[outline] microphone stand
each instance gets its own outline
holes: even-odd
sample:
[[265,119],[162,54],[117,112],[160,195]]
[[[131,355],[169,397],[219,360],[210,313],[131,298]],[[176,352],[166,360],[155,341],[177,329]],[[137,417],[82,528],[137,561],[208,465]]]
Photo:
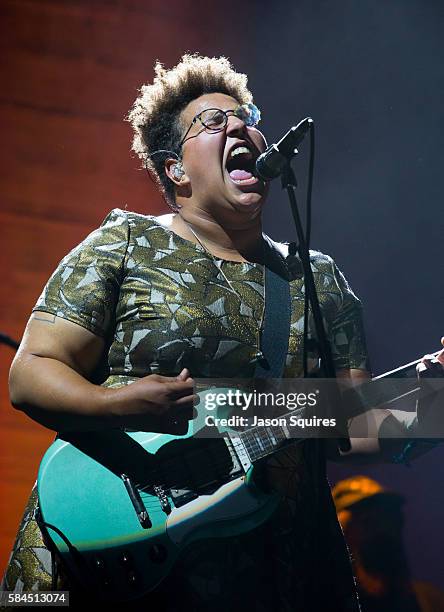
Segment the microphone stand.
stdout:
[[[298,251],[303,269],[306,298],[311,306],[317,339],[318,343],[319,355],[325,378],[336,378],[336,374],[330,346],[327,337],[322,316],[312,270],[310,263],[309,249],[302,225],[297,205],[296,194],[297,181],[289,160],[287,160],[282,176],[282,186],[287,192],[289,199],[294,222],[298,239]],[[338,448],[342,451],[346,452],[350,450],[351,446],[346,426],[346,418],[338,415],[336,428],[342,432],[346,432],[344,438],[343,433],[337,442]],[[330,399],[336,407],[339,405],[339,389],[335,388],[330,395]]]
[[[287,190],[298,239],[298,251],[302,266],[304,277],[305,296],[304,315],[304,372],[306,376],[306,345],[308,320],[307,315],[307,302],[311,306],[318,344],[318,349],[324,376],[328,378],[337,378],[330,346],[326,334],[313,275],[310,263],[309,248],[308,244],[310,229],[309,216],[307,216],[307,238],[305,237],[297,204],[296,195],[297,181],[288,157],[281,178],[283,188]],[[322,596],[317,587],[316,578],[320,570],[319,563],[321,555],[321,538],[323,522],[322,516],[321,491],[320,480],[325,474],[325,461],[321,461],[321,456],[324,456],[324,447],[320,445],[320,440],[315,438],[312,446],[315,489],[315,495],[313,507],[314,531],[312,570],[313,576],[310,584],[311,596],[318,606],[322,603]],[[327,441],[330,446],[333,442],[333,449],[336,455],[340,451],[348,451],[351,447],[350,441],[346,427],[346,420],[343,416],[337,420],[336,427],[347,436]],[[330,405],[339,406],[339,391],[336,386],[329,394]],[[307,204],[310,200],[312,172],[310,172],[309,183],[307,195]],[[314,137],[312,133],[310,166],[312,171]],[[307,215],[311,212],[308,206]]]

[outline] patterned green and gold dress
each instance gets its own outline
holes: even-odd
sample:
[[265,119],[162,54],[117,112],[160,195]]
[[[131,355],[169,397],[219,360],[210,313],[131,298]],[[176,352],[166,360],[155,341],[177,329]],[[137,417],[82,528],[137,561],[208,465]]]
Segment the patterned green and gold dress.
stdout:
[[[159,224],[155,217],[114,209],[99,227],[60,262],[33,309],[53,313],[104,337],[109,348],[106,359],[93,381],[114,388],[150,374],[176,375],[186,366],[194,378],[250,377],[254,374],[260,323],[263,312],[263,265],[211,258],[205,250]],[[287,610],[311,612],[315,595],[321,595],[329,612],[358,610],[347,552],[337,520],[325,474],[325,462],[314,455],[311,441],[285,448],[268,460],[266,471],[273,486],[282,492],[282,501],[269,521],[249,533],[233,538],[215,538],[190,545],[168,578],[142,601],[134,603],[128,609],[148,610],[155,601],[157,610],[237,610],[246,606],[256,611]],[[337,368],[368,368],[360,303],[331,258],[313,250],[311,259],[323,315]],[[52,558],[36,522],[35,511],[38,503],[35,486],[27,505],[1,587],[6,591],[51,590],[53,569]],[[297,266],[289,266],[292,305],[291,329],[284,377],[301,377],[304,288]],[[70,590],[69,578],[61,573],[56,588]],[[309,352],[309,367],[315,368],[318,361],[315,348]],[[219,267],[232,284],[227,284]]]

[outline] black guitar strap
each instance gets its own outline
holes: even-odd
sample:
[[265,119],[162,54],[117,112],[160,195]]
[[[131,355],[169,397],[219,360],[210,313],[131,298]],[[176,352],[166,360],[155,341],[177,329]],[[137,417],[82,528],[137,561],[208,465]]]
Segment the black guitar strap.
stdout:
[[261,351],[264,357],[257,362],[254,377],[259,378],[282,378],[288,351],[291,315],[290,286],[288,272],[284,257],[268,237],[264,236],[266,243],[264,294],[264,311],[263,324],[261,332]]

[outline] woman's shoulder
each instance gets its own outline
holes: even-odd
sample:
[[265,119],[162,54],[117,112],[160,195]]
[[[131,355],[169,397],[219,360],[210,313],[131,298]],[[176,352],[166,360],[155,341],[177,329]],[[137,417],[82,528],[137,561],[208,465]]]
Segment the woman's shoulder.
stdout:
[[100,226],[99,231],[111,234],[118,234],[125,235],[128,248],[137,247],[152,247],[156,249],[169,245],[171,232],[168,229],[168,225],[161,220],[169,215],[164,215],[159,217],[119,208],[114,208],[107,215]]
[[102,221],[101,226],[108,225],[120,225],[127,224],[134,228],[141,228],[145,229],[152,226],[160,226],[160,224],[155,216],[119,208],[113,208]]
[[[316,271],[322,268],[324,270],[327,268],[331,270],[335,264],[333,258],[329,255],[320,251],[309,249],[310,261],[315,270]],[[296,243],[283,242],[274,240],[267,236],[265,237],[268,241],[280,255],[286,259],[294,257],[300,260],[298,253]]]

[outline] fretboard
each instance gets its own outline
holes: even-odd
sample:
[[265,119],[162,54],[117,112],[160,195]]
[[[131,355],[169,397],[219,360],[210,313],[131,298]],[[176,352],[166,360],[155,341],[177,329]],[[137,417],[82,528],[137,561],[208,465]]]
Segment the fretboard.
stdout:
[[294,431],[290,424],[290,417],[296,418],[304,416],[306,409],[301,408],[273,418],[273,420],[279,421],[280,424],[266,426],[264,425],[257,425],[244,431],[238,432],[238,435],[248,453],[251,462],[255,462],[264,457],[270,455],[283,446],[286,441],[297,441],[292,431]]
[[[419,386],[416,374],[416,366],[420,360],[416,360],[364,382],[358,386],[343,392],[341,410],[344,410],[346,419],[353,417],[377,406],[389,404],[407,396],[416,395],[419,390]],[[298,436],[295,436],[295,429],[290,424],[290,417],[305,417],[310,418],[306,408],[300,408],[275,418],[283,420],[284,424],[272,425],[267,426],[257,425],[236,434],[240,439],[246,450],[252,463],[272,454],[290,440],[296,441],[311,437],[308,432],[303,436],[304,430],[298,428]]]

